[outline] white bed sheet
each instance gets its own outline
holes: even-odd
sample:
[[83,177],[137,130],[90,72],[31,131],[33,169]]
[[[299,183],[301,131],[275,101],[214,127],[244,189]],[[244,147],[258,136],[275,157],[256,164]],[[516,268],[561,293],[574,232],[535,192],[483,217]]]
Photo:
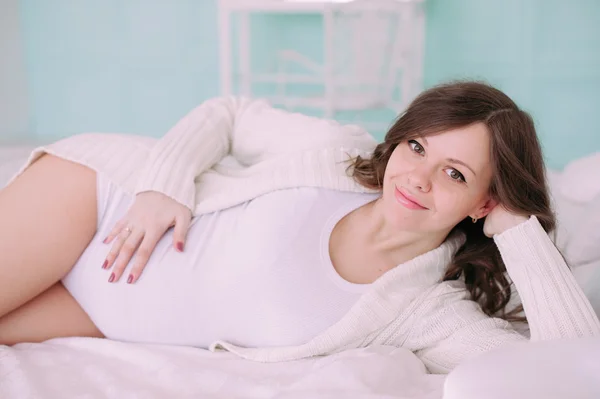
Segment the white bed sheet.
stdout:
[[0,346],[0,399],[47,398],[303,398],[380,398],[441,399],[445,376],[428,374],[420,360],[408,350],[386,346],[380,346],[346,351],[335,355],[282,363],[257,363],[241,359],[227,352],[216,353],[194,348],[125,343],[95,338],[60,338],[37,344],[19,344],[12,347]]

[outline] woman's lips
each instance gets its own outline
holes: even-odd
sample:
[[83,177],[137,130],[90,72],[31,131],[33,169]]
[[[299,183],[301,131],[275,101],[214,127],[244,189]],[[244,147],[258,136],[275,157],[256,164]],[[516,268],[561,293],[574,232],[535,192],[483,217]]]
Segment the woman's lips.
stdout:
[[428,209],[413,200],[410,199],[405,195],[396,187],[395,188],[395,195],[397,202],[401,203],[404,206],[409,209],[416,209],[421,210]]

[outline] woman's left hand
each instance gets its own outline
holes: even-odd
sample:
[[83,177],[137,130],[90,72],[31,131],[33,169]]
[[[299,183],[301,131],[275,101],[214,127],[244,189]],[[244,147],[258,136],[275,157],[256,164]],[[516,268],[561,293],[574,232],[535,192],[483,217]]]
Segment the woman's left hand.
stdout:
[[483,229],[485,235],[490,238],[497,234],[500,234],[508,229],[526,221],[530,218],[529,217],[508,211],[503,205],[497,204],[486,217]]

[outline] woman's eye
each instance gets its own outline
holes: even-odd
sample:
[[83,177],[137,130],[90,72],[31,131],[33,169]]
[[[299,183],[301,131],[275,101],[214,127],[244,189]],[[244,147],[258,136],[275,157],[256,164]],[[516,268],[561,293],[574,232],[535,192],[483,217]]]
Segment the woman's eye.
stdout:
[[447,169],[451,172],[447,173],[452,179],[457,181],[460,182],[466,182],[465,178],[464,177],[460,172],[455,169],[451,168]]
[[419,143],[415,140],[409,140],[408,143],[412,150],[413,151],[419,154],[421,154],[424,152],[424,148],[422,147],[420,143]]
[[[453,168],[448,168],[446,173],[450,176],[451,179],[459,183],[466,183],[466,180],[463,174],[457,170]],[[423,155],[425,151],[422,145],[418,141],[414,140],[408,140],[408,144],[412,151],[420,155]]]

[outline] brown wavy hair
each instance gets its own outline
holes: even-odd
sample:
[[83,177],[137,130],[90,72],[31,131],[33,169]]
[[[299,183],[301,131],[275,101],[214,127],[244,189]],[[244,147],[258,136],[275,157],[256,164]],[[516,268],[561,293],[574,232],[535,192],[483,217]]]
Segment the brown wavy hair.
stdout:
[[[466,81],[448,83],[434,87],[420,94],[399,117],[387,133],[383,142],[376,146],[371,157],[367,159],[359,156],[353,159],[349,168],[350,173],[359,184],[371,189],[382,189],[382,179],[389,159],[396,146],[402,142],[421,136],[428,136],[477,123],[485,123],[490,134],[491,146],[492,181],[489,190],[490,196],[511,211],[522,214],[535,215],[546,232],[555,229],[555,217],[551,208],[542,153],[531,116],[520,108],[503,92],[483,82]],[[466,235],[466,242],[457,252],[446,271],[443,281],[459,279],[462,275],[472,299],[480,304],[485,314],[494,315],[511,321],[526,320],[520,314],[522,306],[507,312],[506,306],[511,296],[511,285],[506,276],[506,269],[498,249],[493,240],[483,234],[484,218],[473,224],[470,218],[466,218],[453,228],[462,230]]]

